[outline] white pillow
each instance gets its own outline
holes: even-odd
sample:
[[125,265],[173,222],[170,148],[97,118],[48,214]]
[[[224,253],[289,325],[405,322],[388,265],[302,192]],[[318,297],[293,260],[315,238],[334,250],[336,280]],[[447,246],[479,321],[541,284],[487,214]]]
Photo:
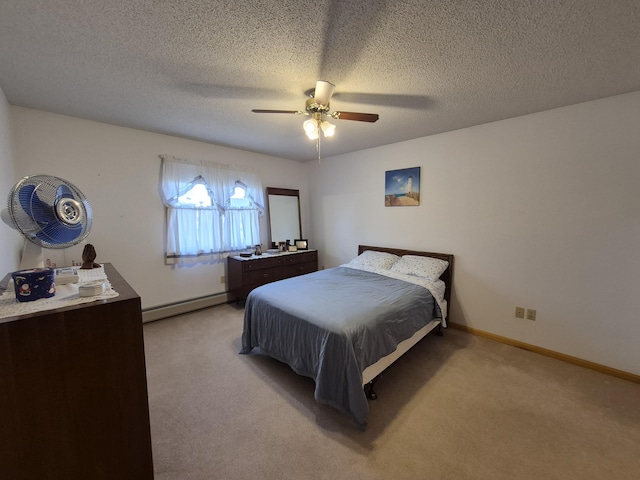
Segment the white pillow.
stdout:
[[391,271],[403,274],[413,275],[426,278],[437,280],[447,268],[449,264],[447,261],[431,257],[418,256],[414,255],[404,255],[391,267]]
[[367,250],[363,252],[344,266],[363,269],[370,268],[375,268],[387,270],[391,268],[394,264],[400,260],[399,256],[385,252],[382,252]]

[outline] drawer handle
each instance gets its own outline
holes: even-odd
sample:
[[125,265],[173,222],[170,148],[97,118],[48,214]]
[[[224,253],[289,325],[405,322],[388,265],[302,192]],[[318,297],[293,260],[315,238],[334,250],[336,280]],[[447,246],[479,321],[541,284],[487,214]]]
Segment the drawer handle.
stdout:
[[263,273],[263,278],[267,278],[271,275],[269,273]]

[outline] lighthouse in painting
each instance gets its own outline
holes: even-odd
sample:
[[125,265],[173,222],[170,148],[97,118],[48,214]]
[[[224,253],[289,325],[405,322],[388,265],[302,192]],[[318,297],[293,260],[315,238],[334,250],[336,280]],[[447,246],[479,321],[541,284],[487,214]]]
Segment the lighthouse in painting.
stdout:
[[408,197],[413,198],[413,181],[412,176],[410,176],[408,177],[407,188],[408,188],[407,195]]

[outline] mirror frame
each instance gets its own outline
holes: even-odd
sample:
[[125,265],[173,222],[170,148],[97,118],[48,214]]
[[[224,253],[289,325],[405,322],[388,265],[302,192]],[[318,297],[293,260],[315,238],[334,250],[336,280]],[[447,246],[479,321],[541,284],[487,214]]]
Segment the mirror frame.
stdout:
[[[272,224],[272,214],[271,210],[272,204],[270,200],[270,196],[279,196],[296,197],[298,214],[297,216],[298,230],[299,235],[289,239],[292,243],[296,239],[302,238],[300,199],[299,190],[282,188],[267,187],[266,190],[269,230],[269,246],[271,247],[276,240],[273,239]],[[287,239],[279,239],[276,241],[282,241]],[[291,220],[295,222],[295,219]]]

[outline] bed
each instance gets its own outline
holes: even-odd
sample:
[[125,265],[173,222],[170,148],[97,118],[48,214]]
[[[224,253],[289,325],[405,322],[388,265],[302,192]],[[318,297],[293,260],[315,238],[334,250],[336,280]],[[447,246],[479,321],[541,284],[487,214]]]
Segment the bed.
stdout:
[[251,291],[246,300],[241,354],[249,354],[256,346],[263,353],[287,364],[297,373],[314,379],[316,385],[314,395],[316,400],[334,407],[349,416],[362,427],[366,427],[369,410],[368,399],[375,398],[372,385],[384,370],[431,331],[441,335],[441,328],[446,326],[446,316],[451,296],[454,256],[449,254],[360,245],[357,257],[340,266],[263,285]]

